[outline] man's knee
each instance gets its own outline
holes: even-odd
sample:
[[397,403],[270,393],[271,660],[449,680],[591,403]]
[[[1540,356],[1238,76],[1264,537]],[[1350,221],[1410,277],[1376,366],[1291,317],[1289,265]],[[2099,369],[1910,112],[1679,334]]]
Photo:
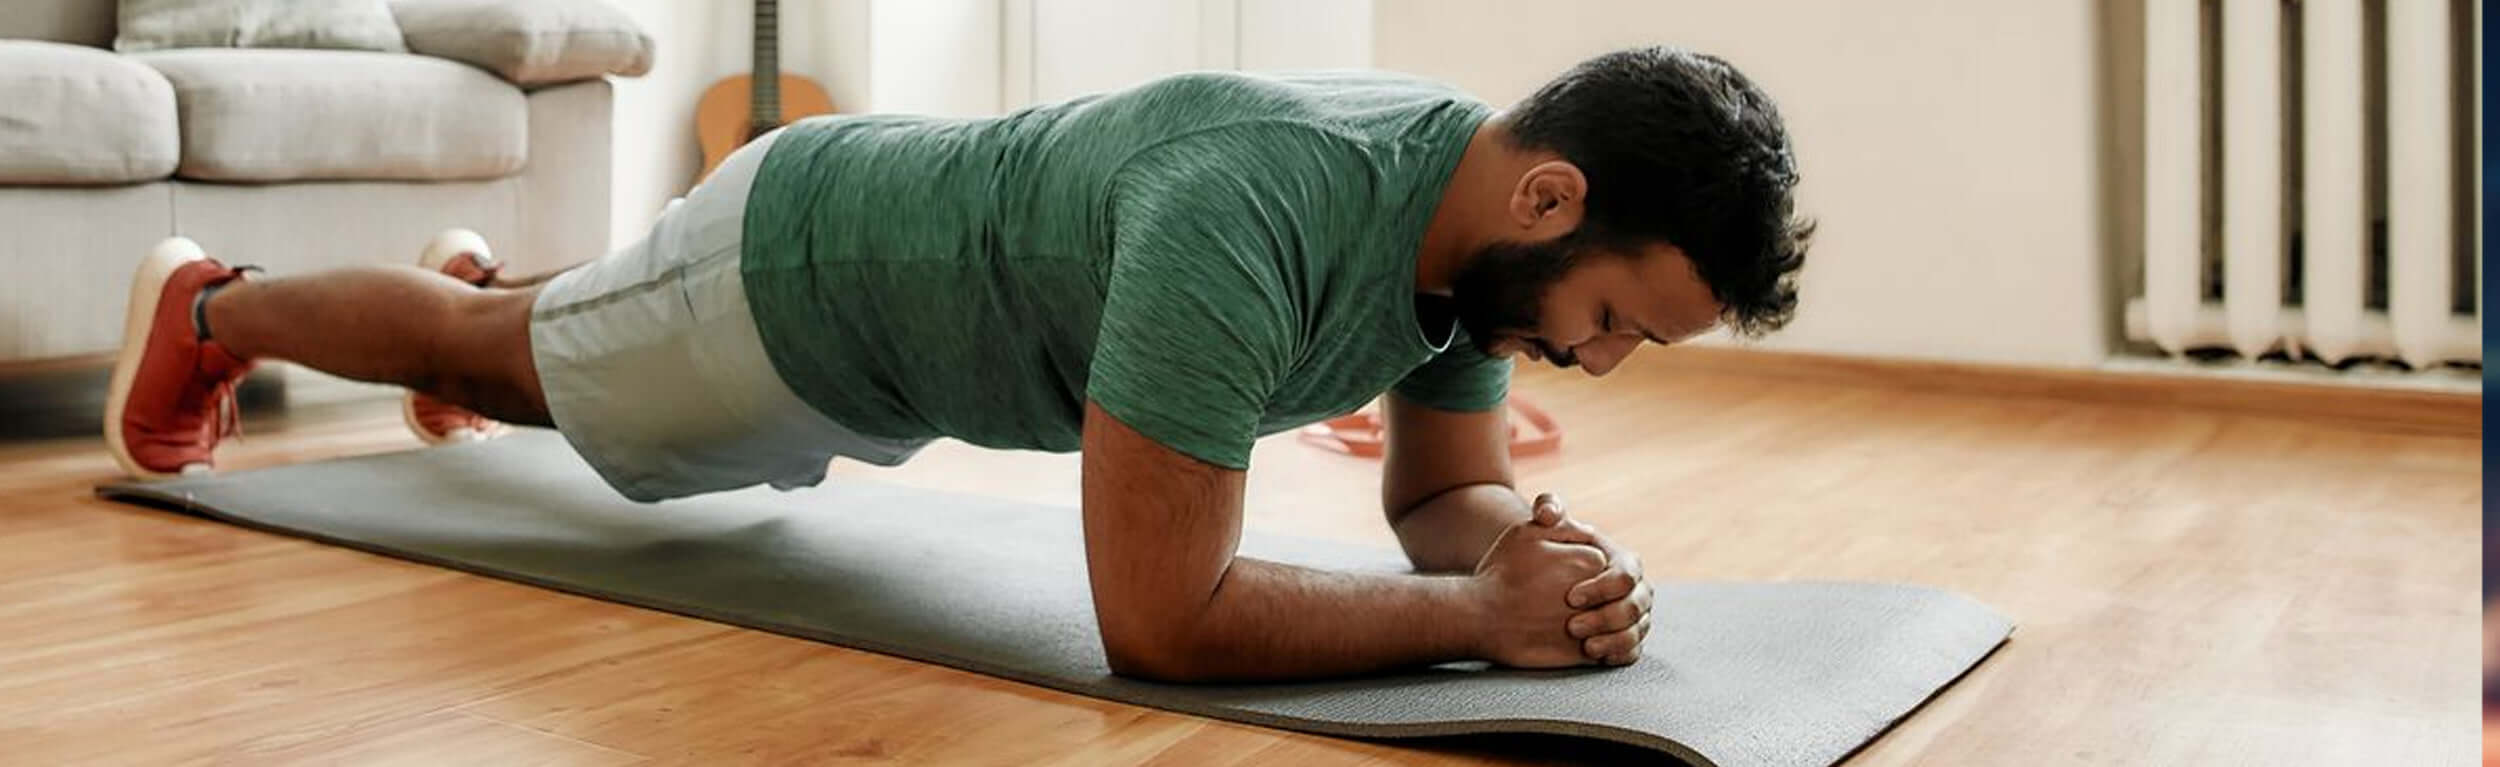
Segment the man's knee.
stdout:
[[520,290],[482,290],[458,296],[440,335],[434,341],[429,386],[421,388],[449,400],[494,415],[500,420],[534,423],[545,421],[543,395],[539,392],[529,340],[529,315],[537,290],[532,288]]
[[487,372],[505,368],[515,359],[527,359],[529,316],[536,290],[490,290],[474,291],[456,298],[440,351],[451,368]]

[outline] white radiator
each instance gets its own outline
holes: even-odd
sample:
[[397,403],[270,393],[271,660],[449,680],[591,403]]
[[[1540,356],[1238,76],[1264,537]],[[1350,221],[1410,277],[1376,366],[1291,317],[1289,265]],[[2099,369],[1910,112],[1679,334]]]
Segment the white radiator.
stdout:
[[2142,287],[2125,308],[2128,338],[2173,355],[2213,352],[2256,358],[2271,355],[2336,364],[2357,358],[2400,361],[2418,370],[2450,363],[2480,365],[2481,253],[2477,220],[2479,111],[2475,78],[2480,2],[2424,0],[2145,0]]

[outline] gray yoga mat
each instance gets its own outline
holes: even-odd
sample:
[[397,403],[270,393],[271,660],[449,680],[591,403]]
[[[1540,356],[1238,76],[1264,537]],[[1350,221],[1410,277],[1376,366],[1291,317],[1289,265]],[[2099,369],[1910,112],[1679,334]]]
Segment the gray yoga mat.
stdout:
[[[1071,509],[842,480],[788,494],[761,488],[650,505],[627,502],[608,488],[552,432],[528,430],[490,442],[99,489],[108,498],[165,505],[235,523],[602,598],[962,668],[1076,693],[1218,718],[1333,735],[1399,737],[1492,733],[1545,733],[1611,740],[1714,765],[1829,765],[1854,752],[1992,652],[2012,631],[2006,617],[1951,592],[1911,586],[1828,582],[1660,584],[1657,624],[1638,664],[1616,669],[1517,671],[1458,664],[1383,676],[1299,684],[1220,686],[1161,685],[1111,676],[1103,660],[1087,588],[1077,514]],[[1395,551],[1253,533],[1242,544],[1248,555],[1340,569],[1404,571]]]

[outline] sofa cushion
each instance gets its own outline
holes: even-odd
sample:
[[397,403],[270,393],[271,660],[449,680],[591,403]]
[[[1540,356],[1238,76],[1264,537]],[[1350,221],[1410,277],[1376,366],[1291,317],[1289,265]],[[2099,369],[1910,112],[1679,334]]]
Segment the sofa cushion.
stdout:
[[124,53],[188,47],[245,47],[342,49],[405,52],[401,34],[384,0],[118,0],[118,33],[113,48]]
[[174,93],[165,78],[152,69],[106,51],[67,44],[22,40],[0,40],[0,184],[101,184],[134,182],[165,178],[174,170],[178,156]]
[[639,77],[651,68],[653,47],[651,37],[623,12],[597,0],[538,0],[524,4],[491,0],[394,0],[391,5],[410,51],[462,61],[488,69],[515,83],[531,86],[585,79],[611,74]]
[[527,107],[522,91],[489,74],[457,63],[429,57],[368,52],[240,49],[187,49],[136,54],[136,58],[161,72],[172,84],[179,112],[182,155],[177,175],[188,179],[257,182],[322,179],[401,180],[481,179],[510,175],[524,167],[527,149]]
[[115,36],[117,3],[106,0],[0,0],[0,38],[35,39],[99,47],[110,46]]

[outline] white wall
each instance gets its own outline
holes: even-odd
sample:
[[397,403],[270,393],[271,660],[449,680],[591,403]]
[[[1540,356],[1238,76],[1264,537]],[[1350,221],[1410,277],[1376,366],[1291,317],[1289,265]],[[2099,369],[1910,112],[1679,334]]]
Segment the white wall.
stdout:
[[[1165,73],[1202,68],[1295,69],[1370,65],[1447,79],[1498,105],[1512,102],[1573,62],[1612,48],[1665,41],[1722,54],[1764,84],[1783,106],[1805,175],[1800,201],[1823,225],[1806,277],[1799,320],[1766,346],[1862,355],[2079,366],[2103,362],[2110,345],[2099,165],[2095,12],[2092,0],[1921,0],[1870,4],[1819,0],[1558,0],[1534,4],[1496,0],[816,0],[784,4],[783,69],[819,80],[842,110],[974,115],[1131,84]],[[631,241],[670,197],[682,193],[698,162],[691,127],[693,105],[704,86],[748,68],[748,4],[691,0],[613,0],[654,34],[659,53],[650,76],[617,82],[615,242]]]
[[1032,46],[1031,74],[1033,100],[1041,102],[1057,101],[1101,90],[1122,87],[1166,73],[1199,69],[1215,63],[1202,44],[1201,14],[1214,4],[1180,0],[1032,0],[1031,26]]
[[1244,0],[1239,25],[1238,66],[1247,70],[1366,68],[1373,64],[1373,10],[1371,2],[1350,2],[1346,0]]
[[1822,224],[1804,276],[1798,321],[1765,346],[1849,354],[2064,366],[2098,365],[2111,348],[2098,168],[2102,119],[2096,111],[2096,10],[2091,0],[1898,0],[1887,2],[1768,0],[1734,3],[1699,0],[1376,0],[1375,65],[1449,80],[1498,105],[1507,105],[1586,56],[1633,45],[1671,43],[1721,55],[1745,71],[1780,102],[1803,171],[1800,204]]
[[1368,67],[1372,61],[1372,0],[1007,0],[1004,99],[1009,106],[1051,101],[1132,85],[1162,75],[1198,69],[1284,70]]
[[[1158,75],[1200,68],[1292,69],[1366,66],[1372,41],[1370,0],[809,0],[781,3],[782,71],[811,77],[827,89],[839,110],[966,116],[989,115],[1044,99],[1057,99],[1129,85]],[[684,193],[700,163],[692,128],[694,104],[713,81],[750,70],[750,3],[696,0],[610,0],[653,35],[657,52],[653,71],[640,78],[616,80],[612,246],[640,237],[667,200]]]
[[[654,38],[656,54],[652,71],[641,78],[616,78],[611,245],[620,246],[641,237],[665,202],[686,191],[701,163],[692,128],[694,105],[704,89],[719,79],[750,70],[751,7],[749,3],[696,0],[607,0],[637,21]],[[838,109],[849,111],[866,102],[869,0],[808,0],[781,4],[781,66],[785,73],[805,75],[825,86]]]
[[948,116],[978,116],[998,113],[1001,105],[1000,0],[885,0],[872,3],[868,12],[868,93],[861,103],[870,111]]

